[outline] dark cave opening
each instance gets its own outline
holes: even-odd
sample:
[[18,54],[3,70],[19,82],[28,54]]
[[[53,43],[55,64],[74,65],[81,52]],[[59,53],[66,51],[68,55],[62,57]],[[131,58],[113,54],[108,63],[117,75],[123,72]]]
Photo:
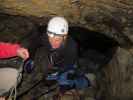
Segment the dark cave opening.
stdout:
[[77,41],[82,48],[82,49],[86,50],[84,49],[88,50],[86,49],[93,49],[98,51],[102,53],[106,53],[107,51],[115,46],[118,46],[118,43],[112,38],[108,37],[101,33],[93,31],[91,31],[85,28],[81,27],[70,27],[70,28],[69,32],[72,37]]
[[[98,87],[93,89],[97,92],[94,93],[95,95],[95,97],[93,98],[100,100],[106,100],[105,97],[106,93],[103,93],[103,91],[106,87],[107,83],[103,83],[104,78],[106,77],[103,71],[103,70],[106,66],[112,59],[112,58],[116,51],[118,46],[119,46],[118,42],[116,41],[112,38],[108,37],[101,33],[88,30],[88,29],[82,27],[78,27],[74,26],[76,27],[70,27],[70,28],[69,32],[72,37],[77,43],[79,46],[79,65],[82,71],[86,73],[86,74],[91,73],[95,75],[96,77],[96,87]],[[107,92],[109,91],[104,90]],[[93,93],[93,91],[91,92]]]
[[104,67],[105,64],[110,61],[112,57],[115,52],[115,50],[119,44],[112,38],[108,37],[101,33],[88,30],[88,29],[82,27],[78,27],[74,26],[76,27],[70,27],[70,28],[69,32],[72,37],[77,43],[79,47],[79,63],[81,67],[84,66],[83,69],[84,70],[89,72],[93,72],[95,73],[100,69],[98,68]]

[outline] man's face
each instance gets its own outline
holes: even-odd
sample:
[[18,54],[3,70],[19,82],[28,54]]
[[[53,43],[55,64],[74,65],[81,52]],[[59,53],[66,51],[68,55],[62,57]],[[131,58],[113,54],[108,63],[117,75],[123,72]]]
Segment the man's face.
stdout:
[[55,49],[60,47],[64,41],[66,36],[63,36],[51,34],[48,33],[48,35],[49,41],[53,49],[54,48]]

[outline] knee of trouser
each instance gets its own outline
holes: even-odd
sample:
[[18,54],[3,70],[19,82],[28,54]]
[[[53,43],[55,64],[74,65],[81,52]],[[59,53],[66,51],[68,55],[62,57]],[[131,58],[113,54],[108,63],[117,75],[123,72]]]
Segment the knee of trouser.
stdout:
[[13,87],[17,84],[18,72],[19,71],[13,68],[1,68],[0,71],[0,92],[7,92]]

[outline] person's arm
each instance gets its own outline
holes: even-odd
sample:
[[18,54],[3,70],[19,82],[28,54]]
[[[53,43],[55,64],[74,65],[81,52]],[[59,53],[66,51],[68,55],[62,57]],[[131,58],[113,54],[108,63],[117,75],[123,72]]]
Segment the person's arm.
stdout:
[[24,59],[24,60],[28,58],[29,56],[28,50],[24,48],[23,48],[18,44],[14,44],[8,43],[0,42],[0,58],[8,58],[18,56]]

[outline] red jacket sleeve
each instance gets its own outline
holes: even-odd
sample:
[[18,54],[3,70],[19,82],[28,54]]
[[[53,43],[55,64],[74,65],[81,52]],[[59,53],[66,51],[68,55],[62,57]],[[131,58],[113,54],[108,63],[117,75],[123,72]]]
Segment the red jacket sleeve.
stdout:
[[15,44],[7,43],[0,42],[0,58],[6,58],[13,57],[17,55],[17,49],[21,47],[20,46],[19,44]]

